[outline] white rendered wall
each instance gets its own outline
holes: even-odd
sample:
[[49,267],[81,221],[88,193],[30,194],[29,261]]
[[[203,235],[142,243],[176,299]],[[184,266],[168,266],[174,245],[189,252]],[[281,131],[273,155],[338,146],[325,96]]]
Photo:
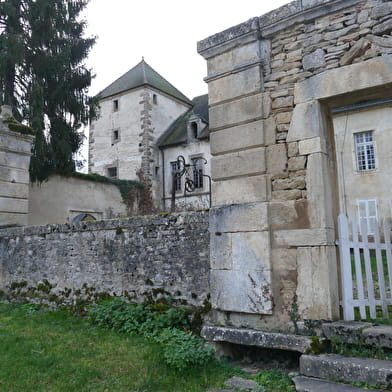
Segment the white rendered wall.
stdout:
[[[391,121],[392,115],[392,107],[385,106],[369,109],[339,114],[334,117],[334,129],[336,145],[336,151],[338,166],[339,194],[340,210],[351,217],[358,214],[357,200],[364,200],[377,199],[378,218],[391,217],[392,187],[392,149],[391,145],[392,125]],[[355,152],[354,133],[374,131],[376,170],[358,171]]]

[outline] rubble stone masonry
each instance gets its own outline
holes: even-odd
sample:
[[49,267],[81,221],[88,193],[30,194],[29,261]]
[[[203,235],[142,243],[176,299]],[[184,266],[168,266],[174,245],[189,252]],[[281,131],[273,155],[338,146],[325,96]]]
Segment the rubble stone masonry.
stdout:
[[83,222],[71,225],[53,225],[18,228],[11,228],[0,230],[0,291],[9,292],[12,287],[26,286],[24,290],[29,293],[47,281],[53,288],[53,295],[70,292],[69,301],[77,294],[85,290],[113,295],[127,295],[130,299],[140,302],[158,300],[162,297],[176,304],[202,306],[209,296],[209,257],[208,212],[187,212],[178,214],[168,214],[89,222]]

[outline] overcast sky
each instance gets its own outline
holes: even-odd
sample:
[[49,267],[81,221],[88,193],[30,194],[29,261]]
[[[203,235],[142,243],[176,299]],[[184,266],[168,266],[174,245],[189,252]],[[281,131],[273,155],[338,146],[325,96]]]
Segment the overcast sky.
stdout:
[[197,53],[196,46],[198,41],[254,17],[259,16],[288,2],[287,0],[242,0],[238,1],[222,0],[198,0],[192,1],[180,0],[91,0],[86,12],[88,24],[87,35],[98,35],[98,41],[91,53],[88,62],[96,75],[89,93],[95,95],[100,91],[134,66],[144,57],[145,61],[189,98],[207,93],[207,86],[203,79],[206,75],[206,61]]

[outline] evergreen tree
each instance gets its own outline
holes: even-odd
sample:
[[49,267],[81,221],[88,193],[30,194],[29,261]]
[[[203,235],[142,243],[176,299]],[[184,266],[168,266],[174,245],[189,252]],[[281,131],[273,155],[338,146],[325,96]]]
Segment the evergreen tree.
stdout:
[[88,121],[88,101],[87,90],[90,85],[92,76],[91,71],[83,64],[96,38],[87,38],[83,36],[86,25],[85,21],[80,20],[80,15],[87,5],[89,0],[6,0],[0,2],[0,50],[9,61],[0,62],[0,86],[3,90],[2,101],[12,106],[15,116],[26,119],[37,133],[31,161],[30,173],[32,181],[42,181],[52,173],[68,173],[75,170],[74,154],[78,151],[82,141],[78,129]]

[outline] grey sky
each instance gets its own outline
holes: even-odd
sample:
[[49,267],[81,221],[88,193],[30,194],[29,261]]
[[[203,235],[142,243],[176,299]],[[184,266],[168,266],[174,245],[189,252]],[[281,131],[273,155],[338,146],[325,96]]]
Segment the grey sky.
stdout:
[[141,0],[137,1],[127,0],[91,0],[86,13],[89,25],[88,34],[98,35],[98,41],[89,58],[89,64],[97,75],[91,86],[90,94],[96,94],[139,62],[143,56],[150,65],[189,98],[206,93],[208,88],[203,79],[206,75],[206,62],[197,52],[196,47],[197,41],[276,8],[288,2],[287,0],[264,1],[260,0],[242,0],[238,1],[218,0],[199,0],[195,1],[175,0]]

